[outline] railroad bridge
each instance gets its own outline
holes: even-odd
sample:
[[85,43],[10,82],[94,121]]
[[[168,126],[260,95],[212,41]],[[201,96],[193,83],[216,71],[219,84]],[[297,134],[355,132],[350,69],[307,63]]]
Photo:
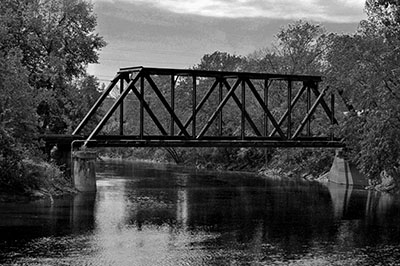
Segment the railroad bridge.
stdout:
[[[99,98],[71,135],[43,135],[48,147],[58,144],[59,148],[70,152],[83,147],[309,147],[340,148],[344,146],[340,138],[335,137],[334,130],[337,120],[335,116],[335,99],[333,93],[329,94],[328,103],[325,99],[329,87],[320,88],[320,76],[199,70],[138,67],[120,69]],[[65,155],[65,160],[69,160],[69,155]],[[85,155],[81,159],[90,158]]]

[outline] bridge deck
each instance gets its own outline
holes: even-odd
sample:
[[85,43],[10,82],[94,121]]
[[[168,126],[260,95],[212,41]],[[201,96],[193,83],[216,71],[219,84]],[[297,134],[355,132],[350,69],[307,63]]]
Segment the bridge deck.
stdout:
[[[173,137],[169,136],[164,137],[156,136],[146,136],[142,138],[134,136],[106,135],[100,135],[93,139],[87,143],[87,147],[260,147],[258,148],[275,147],[289,148],[296,147],[305,147],[316,148],[320,147],[325,148],[337,148],[344,147],[344,143],[340,139],[334,138],[334,139],[323,137],[306,137],[288,140],[283,140],[279,138],[263,137],[246,137],[242,139],[239,137],[226,137],[222,138],[218,137],[204,137],[201,139],[186,139],[177,136]],[[44,135],[40,137],[48,144],[57,144],[70,145],[74,142],[74,148],[83,145],[87,137],[83,136],[69,135]]]

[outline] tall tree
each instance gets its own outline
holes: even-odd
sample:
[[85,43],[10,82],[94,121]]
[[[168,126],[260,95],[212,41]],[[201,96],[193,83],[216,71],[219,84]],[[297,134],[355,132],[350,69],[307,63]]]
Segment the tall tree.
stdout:
[[40,127],[41,132],[66,132],[82,114],[75,110],[79,110],[83,112],[97,92],[97,81],[86,74],[86,67],[88,63],[95,63],[98,59],[97,53],[105,44],[102,38],[95,33],[96,19],[90,3],[82,0],[3,0],[0,6],[0,183],[6,184],[24,175],[22,159],[32,155],[30,145],[34,143],[34,137]]
[[276,36],[275,42],[270,46],[254,53],[249,56],[250,66],[250,70],[254,71],[269,72],[291,74],[321,74],[321,60],[326,50],[325,41],[326,31],[321,25],[315,24],[305,21],[299,20],[280,29]]
[[398,168],[400,157],[400,142],[396,136],[400,135],[400,92],[399,88],[400,60],[398,29],[399,24],[398,1],[371,1],[366,1],[367,20],[361,22],[359,30],[355,35],[330,35],[330,51],[327,56],[327,75],[330,82],[344,97],[347,106],[350,111],[343,128],[351,154],[351,159],[356,162],[361,171],[370,179],[379,179],[382,172],[390,173],[394,177],[398,176]]
[[[275,42],[270,46],[254,53],[248,56],[248,62],[246,70],[260,72],[268,72],[284,74],[296,74],[321,75],[325,68],[325,58],[328,50],[327,41],[327,32],[323,26],[300,20],[282,27],[276,35]],[[326,162],[331,160],[332,153],[321,150],[297,149],[285,150],[278,150],[274,151],[274,156],[272,162],[276,168],[282,168],[292,170],[296,168],[298,172],[317,174],[324,170],[329,166]],[[279,81],[273,81],[269,88],[270,95],[269,100],[269,105],[273,106],[272,112],[278,120],[288,108],[287,93],[287,84]],[[305,101],[299,101],[296,106],[292,111],[292,128],[299,124],[304,117]],[[315,133],[327,134],[329,129],[325,123],[319,123],[326,120],[324,113],[318,114],[313,118],[313,126]],[[301,88],[302,84],[292,84],[293,95]],[[287,126],[287,122],[282,125],[283,127]]]
[[67,117],[71,110],[66,110],[65,102],[68,94],[67,90],[71,90],[71,82],[75,79],[85,75],[87,63],[95,63],[98,59],[97,51],[105,45],[103,39],[94,32],[96,24],[96,18],[93,12],[92,6],[89,2],[82,0],[17,0],[4,0],[0,9],[0,17],[1,29],[5,35],[0,41],[0,50],[5,54],[14,49],[19,49],[22,55],[21,62],[28,72],[30,86],[35,87],[39,103],[37,111],[41,119],[41,131],[64,132],[68,126]]

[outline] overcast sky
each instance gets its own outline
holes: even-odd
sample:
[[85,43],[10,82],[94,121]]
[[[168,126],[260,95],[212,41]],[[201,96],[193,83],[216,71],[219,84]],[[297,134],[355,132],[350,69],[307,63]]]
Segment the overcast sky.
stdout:
[[355,31],[360,20],[366,18],[363,12],[365,0],[205,0],[92,0],[98,21],[97,32],[102,36],[108,44],[100,53],[100,64],[89,65],[89,73],[97,76],[102,83],[111,79],[121,67],[138,66],[180,68],[189,68],[199,63],[202,56],[216,51],[227,52],[238,55],[247,55],[257,50],[270,46],[280,28],[294,21],[301,19],[324,25],[329,32],[350,33]]

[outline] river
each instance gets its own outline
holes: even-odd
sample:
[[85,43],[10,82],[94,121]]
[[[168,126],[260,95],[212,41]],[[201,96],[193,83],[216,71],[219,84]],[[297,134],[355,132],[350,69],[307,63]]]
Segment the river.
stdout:
[[110,160],[97,164],[97,192],[64,197],[52,200],[46,199],[23,203],[0,203],[0,265],[6,265],[400,265],[400,198],[389,195],[331,184],[270,179],[243,173],[226,173],[201,171],[168,165]]

